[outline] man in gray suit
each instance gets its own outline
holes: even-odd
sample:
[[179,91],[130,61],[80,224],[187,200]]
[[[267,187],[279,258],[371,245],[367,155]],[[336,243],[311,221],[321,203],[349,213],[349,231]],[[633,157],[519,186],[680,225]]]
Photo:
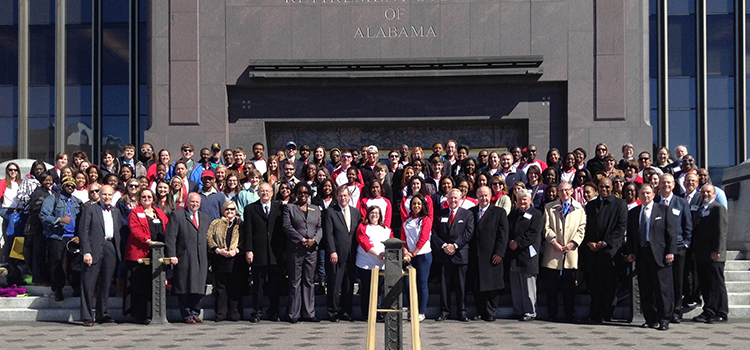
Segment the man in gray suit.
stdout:
[[200,212],[201,202],[201,195],[194,192],[188,195],[188,209],[174,211],[170,216],[166,229],[165,238],[166,243],[165,252],[166,256],[171,257],[171,262],[174,267],[174,273],[172,279],[172,293],[177,295],[181,314],[186,324],[202,323],[200,316],[200,302],[205,292],[205,286],[208,265],[207,250],[207,233],[211,220],[208,214]]
[[114,190],[110,185],[103,185],[99,191],[100,202],[83,206],[80,219],[78,231],[83,257],[82,273],[81,318],[85,327],[93,326],[92,307],[92,301],[95,289],[99,291],[96,301],[96,321],[100,323],[113,323],[114,319],[109,316],[107,310],[109,290],[116,266],[121,259],[120,244],[120,236],[121,220],[119,210],[113,210],[112,202]]
[[313,322],[320,322],[315,316],[315,304],[314,278],[317,265],[318,247],[323,236],[322,231],[322,214],[319,207],[308,204],[311,188],[306,182],[298,182],[294,189],[295,203],[289,203],[284,207],[283,220],[283,228],[287,237],[288,267],[290,304],[288,311],[288,318],[291,323],[296,323],[300,318],[304,321]]
[[345,186],[340,186],[336,192],[337,203],[329,207],[325,212],[325,231],[326,247],[329,257],[326,266],[328,283],[327,300],[327,305],[329,320],[336,323],[339,319],[353,321],[352,316],[353,285],[356,271],[355,261],[357,242],[355,236],[358,224],[361,220],[361,213],[355,208],[349,205],[350,197],[349,189]]

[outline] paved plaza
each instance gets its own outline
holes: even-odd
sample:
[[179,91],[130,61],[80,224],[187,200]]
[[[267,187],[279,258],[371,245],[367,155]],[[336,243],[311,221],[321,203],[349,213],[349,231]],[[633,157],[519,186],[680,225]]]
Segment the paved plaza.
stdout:
[[[66,349],[199,349],[203,348],[226,349],[365,349],[365,322],[340,322],[300,323],[296,324],[263,322],[254,325],[245,321],[216,323],[208,321],[198,325],[171,324],[164,326],[143,326],[131,324],[97,325],[91,328],[84,328],[78,323],[40,322],[1,322],[0,349],[36,349],[43,348]],[[540,321],[525,323],[509,320],[499,320],[493,323],[478,321],[467,323],[448,321],[440,323],[430,320],[422,322],[423,349],[647,349],[750,349],[750,321],[741,320],[715,325],[689,322],[673,325],[668,332],[640,328],[635,324],[622,324],[616,323],[600,325],[569,324]],[[404,324],[404,349],[410,349],[409,322]],[[383,324],[378,324],[377,347],[383,349]]]

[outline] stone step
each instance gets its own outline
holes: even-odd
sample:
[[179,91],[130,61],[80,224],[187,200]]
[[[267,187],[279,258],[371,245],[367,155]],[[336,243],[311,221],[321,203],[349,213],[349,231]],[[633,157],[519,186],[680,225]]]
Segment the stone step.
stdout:
[[730,271],[750,271],[750,260],[727,260],[725,264],[725,272]]
[[750,256],[749,258],[748,253],[749,252],[732,250],[733,251],[727,251],[727,260],[750,260]]
[[725,271],[725,274],[724,272],[726,282],[739,282],[750,281],[750,271]]
[[750,293],[728,293],[728,302],[730,306],[740,306],[745,305],[750,306]]
[[728,293],[750,293],[750,282],[746,281],[737,281],[735,282],[726,282],[726,285]]

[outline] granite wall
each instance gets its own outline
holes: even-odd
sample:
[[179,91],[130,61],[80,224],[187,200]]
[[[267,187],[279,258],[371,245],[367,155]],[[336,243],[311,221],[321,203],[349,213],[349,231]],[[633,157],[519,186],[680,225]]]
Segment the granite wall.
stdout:
[[175,151],[184,140],[204,146],[213,141],[247,147],[255,141],[266,141],[266,123],[264,119],[231,115],[227,90],[240,87],[250,60],[264,60],[371,59],[542,55],[544,72],[538,79],[540,90],[549,82],[562,84],[565,95],[562,115],[549,120],[549,101],[520,101],[503,119],[528,119],[528,140],[543,149],[556,142],[548,130],[562,128],[568,148],[583,147],[591,151],[598,142],[605,142],[617,149],[623,142],[633,142],[637,149],[651,149],[652,136],[648,110],[648,3],[640,0],[346,0],[173,0],[151,2],[151,76],[149,80],[151,125],[145,138]]

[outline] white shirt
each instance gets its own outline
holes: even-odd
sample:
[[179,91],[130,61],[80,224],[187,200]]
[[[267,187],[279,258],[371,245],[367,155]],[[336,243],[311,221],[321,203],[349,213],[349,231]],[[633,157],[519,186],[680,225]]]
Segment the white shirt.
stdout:
[[259,159],[261,160],[253,160],[255,167],[261,174],[262,175],[264,175],[267,171],[267,164],[265,160],[263,159]]
[[[390,238],[391,232],[390,228],[384,227],[377,225],[368,225],[365,229],[365,233],[369,238],[370,242],[373,246],[373,249],[378,253],[385,252],[384,241]],[[360,268],[369,270],[376,266],[383,270],[386,267],[383,259],[364,251],[361,245],[357,244],[356,266]]]
[[[407,247],[410,252],[414,251],[416,249],[416,245],[419,240],[421,235],[423,222],[423,218],[415,218],[410,216],[403,224],[404,230],[404,234],[406,237]],[[431,252],[430,237],[428,240],[423,246],[420,250],[417,255],[421,255],[426,254]]]
[[115,206],[111,206],[111,210],[105,210],[102,208],[103,219],[104,221],[104,226],[105,238],[112,239],[114,235],[114,226],[113,221],[112,210],[116,210]]
[[17,198],[17,194],[19,187],[19,183],[12,181],[10,181],[11,187],[6,189],[3,196],[3,200],[2,207],[5,208],[13,208],[17,207],[18,203]]
[[669,197],[664,198],[663,196],[662,200],[662,204],[669,206],[673,198],[673,194],[671,192],[669,196]]

